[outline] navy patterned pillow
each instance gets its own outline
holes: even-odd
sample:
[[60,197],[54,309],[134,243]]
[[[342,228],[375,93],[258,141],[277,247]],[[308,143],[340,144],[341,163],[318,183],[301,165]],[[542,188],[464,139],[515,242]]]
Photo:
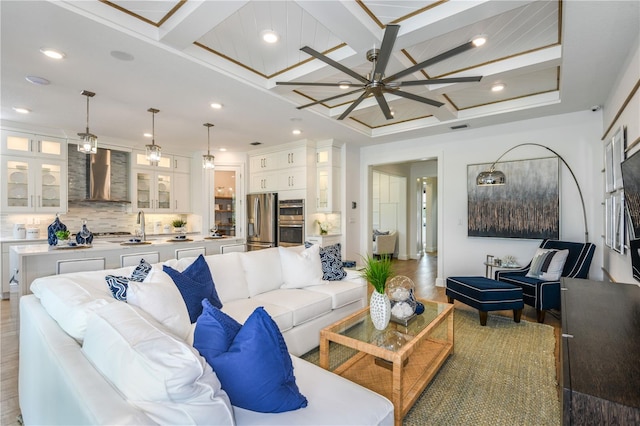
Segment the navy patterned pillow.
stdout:
[[[323,280],[332,281],[336,281],[341,280],[347,276],[347,274],[343,267],[341,252],[341,244],[338,243],[330,246],[320,248],[320,255],[323,273]],[[308,248],[314,244],[305,241],[305,247]]]
[[120,276],[108,275],[105,278],[105,279],[112,293],[114,298],[121,301],[126,301],[126,294],[128,287],[129,278]]
[[132,273],[131,277],[118,276],[112,275],[107,275],[105,279],[115,299],[123,301],[126,301],[126,294],[128,287],[128,281],[143,282],[149,273],[152,267],[143,257]]

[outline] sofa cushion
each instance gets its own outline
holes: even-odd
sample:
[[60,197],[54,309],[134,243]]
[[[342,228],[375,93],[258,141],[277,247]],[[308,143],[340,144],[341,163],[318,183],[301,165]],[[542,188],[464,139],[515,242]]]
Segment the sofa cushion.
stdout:
[[249,290],[241,260],[241,252],[233,252],[223,254],[206,256],[205,259],[209,266],[220,299],[223,304],[232,300],[241,299],[250,297]]
[[278,326],[281,332],[287,331],[293,328],[293,315],[290,309],[285,307],[265,302],[255,298],[249,298],[247,299],[239,299],[226,303],[225,304],[222,310],[240,323],[243,324],[255,309],[262,306],[269,314]]
[[[205,357],[213,367],[233,405],[250,410],[267,413],[277,413],[299,409],[307,406],[307,399],[300,393],[295,381],[292,362],[284,340],[277,326],[264,309],[259,307],[250,316],[235,336],[227,351],[216,356]],[[195,335],[199,335],[198,329],[201,325],[197,323]],[[212,338],[219,337],[216,328]],[[196,348],[200,340],[196,339]]]
[[127,303],[139,307],[165,326],[179,337],[186,341],[190,340],[191,330],[191,324],[188,311],[180,292],[169,275],[161,270],[153,268],[142,283],[130,281],[127,292]]
[[321,293],[327,295],[331,298],[331,309],[337,309],[367,297],[366,296],[366,285],[361,281],[355,281],[344,280],[340,281],[326,281],[321,285],[304,288],[306,290]]
[[268,249],[239,253],[248,285],[250,297],[273,290],[278,289],[283,284],[281,262],[278,247],[268,248]]
[[182,272],[177,271],[169,266],[163,264],[163,271],[169,275],[178,288],[187,307],[191,323],[195,323],[202,310],[201,300],[206,298],[216,307],[221,308],[222,305],[217,294],[213,280],[207,263],[201,254],[191,265]]
[[316,292],[310,292],[305,289],[280,289],[261,294],[253,297],[258,301],[273,305],[281,306],[292,312],[293,327],[325,314],[331,311],[331,299],[328,295]]
[[299,288],[321,284],[323,273],[322,265],[320,259],[318,245],[314,245],[300,252],[297,252],[283,247],[279,247],[280,257],[282,269],[282,274],[284,283],[280,288]]
[[241,326],[238,322],[231,317],[212,305],[207,299],[203,299],[202,303],[203,307],[203,311],[196,322],[193,341],[193,345],[206,360],[217,356],[227,351],[232,343]]
[[[343,267],[341,252],[341,243],[336,243],[336,244],[320,248],[320,256],[323,273],[323,280],[332,281],[340,280],[346,277],[346,273]],[[311,243],[305,241],[305,247],[311,247]]]
[[233,411],[227,396],[211,368],[193,347],[174,337],[150,316],[133,306],[123,303],[111,303],[96,312],[90,319],[82,350],[95,367],[118,389],[131,404],[138,407],[159,424],[234,424]]
[[555,281],[559,279],[562,273],[569,251],[569,250],[542,249],[538,248],[531,262],[529,271],[526,275],[527,277],[540,279],[548,281]]

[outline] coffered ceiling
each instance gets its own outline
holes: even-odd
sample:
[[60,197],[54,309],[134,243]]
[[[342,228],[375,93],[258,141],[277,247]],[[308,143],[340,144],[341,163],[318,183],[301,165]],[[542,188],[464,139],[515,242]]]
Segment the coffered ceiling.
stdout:
[[[212,146],[244,151],[253,140],[272,145],[302,138],[317,139],[336,138],[365,145],[454,131],[451,127],[477,127],[531,117],[581,110],[603,103],[630,46],[638,36],[639,1],[423,1],[127,1],[24,1],[2,1],[2,119],[59,128],[72,136],[84,130],[85,99],[78,94],[83,88],[98,93],[91,101],[91,131],[99,136],[144,145],[141,134],[150,127],[149,106],[161,110],[156,119],[156,143],[195,151],[207,146],[204,122],[213,122]],[[437,62],[399,80],[419,80],[448,77],[483,76],[480,82],[408,86],[401,90],[444,103],[439,108],[391,94],[385,96],[394,116],[387,121],[373,96],[363,101],[345,120],[335,120],[361,93],[338,97],[301,110],[296,107],[345,93],[341,88],[297,85],[276,86],[276,82],[355,83],[352,77],[299,50],[306,45],[366,77],[373,70],[366,51],[379,47],[387,24],[401,25],[386,71],[387,76],[434,57],[481,35],[488,39],[485,45]],[[37,51],[44,46],[64,50],[67,58],[55,64]],[[52,81],[49,86],[37,86],[24,81],[25,75],[37,75]],[[10,107],[21,104],[33,110],[28,119],[17,115]],[[262,33],[273,30],[280,39],[271,45],[262,41]],[[212,111],[208,104],[215,101],[225,105],[220,111]],[[302,136],[290,135],[293,128],[302,129]],[[505,86],[500,92],[490,90],[498,83]]]

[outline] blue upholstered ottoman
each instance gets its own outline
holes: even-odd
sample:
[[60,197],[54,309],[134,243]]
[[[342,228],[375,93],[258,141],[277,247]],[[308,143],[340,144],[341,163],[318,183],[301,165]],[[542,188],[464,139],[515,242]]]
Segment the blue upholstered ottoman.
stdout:
[[521,315],[524,304],[523,301],[522,288],[513,285],[487,278],[478,276],[469,276],[465,277],[449,277],[446,281],[446,293],[449,303],[453,303],[453,298],[479,310],[480,322],[482,326],[486,325],[488,311],[513,309],[514,322],[520,322]]

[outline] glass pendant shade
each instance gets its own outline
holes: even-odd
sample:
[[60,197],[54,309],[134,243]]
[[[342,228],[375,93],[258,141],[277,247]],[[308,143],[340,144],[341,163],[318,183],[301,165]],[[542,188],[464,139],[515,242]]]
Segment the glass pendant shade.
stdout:
[[161,147],[155,144],[155,114],[160,110],[152,108],[149,108],[148,111],[152,113],[152,144],[145,145],[146,150],[146,157],[150,165],[154,166],[158,165],[161,158]]
[[506,178],[504,173],[498,170],[494,170],[493,168],[488,171],[484,171],[480,173],[477,178],[476,182],[478,186],[489,186],[504,185],[506,181]]
[[97,151],[97,136],[91,133],[89,129],[89,98],[95,96],[95,93],[85,90],[80,93],[84,96],[86,96],[87,102],[86,127],[86,131],[83,133],[78,133],[78,135],[81,139],[77,146],[77,150],[86,154],[95,154]]
[[208,147],[207,154],[203,156],[203,168],[206,169],[212,169],[216,168],[214,162],[215,158],[214,156],[210,154],[210,128],[214,126],[213,124],[209,123],[205,123],[204,126],[207,127],[207,135]]

